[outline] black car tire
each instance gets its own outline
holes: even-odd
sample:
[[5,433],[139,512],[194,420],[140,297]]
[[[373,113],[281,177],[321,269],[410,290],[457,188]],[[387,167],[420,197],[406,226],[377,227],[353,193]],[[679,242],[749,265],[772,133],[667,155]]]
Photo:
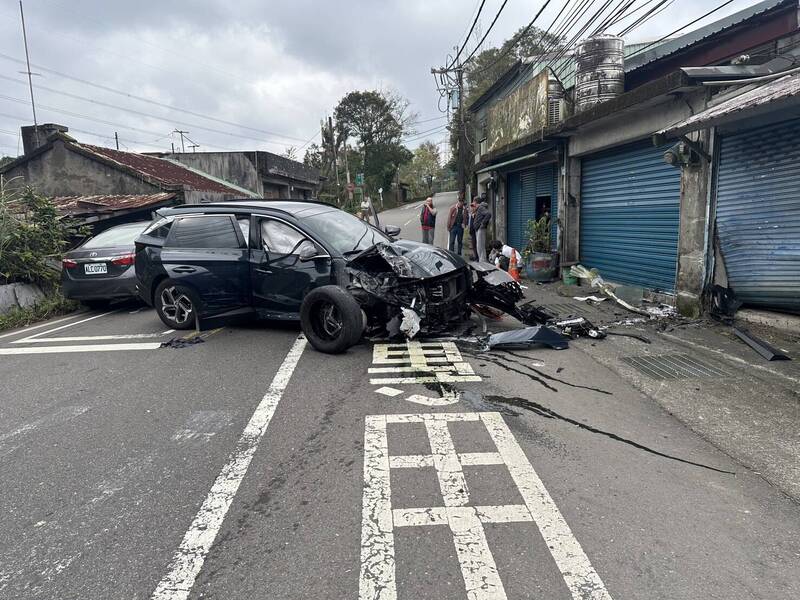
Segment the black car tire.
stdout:
[[332,354],[342,353],[359,341],[363,333],[364,325],[361,307],[352,295],[340,287],[333,285],[327,285],[315,289],[308,293],[302,303],[300,310],[301,327],[304,334],[313,347],[320,352]]
[[[164,324],[172,329],[179,330],[193,329],[196,325],[196,308],[198,304],[195,295],[192,290],[178,284],[170,279],[166,279],[157,286],[153,297],[154,305],[158,315]],[[172,303],[168,302],[171,297]]]

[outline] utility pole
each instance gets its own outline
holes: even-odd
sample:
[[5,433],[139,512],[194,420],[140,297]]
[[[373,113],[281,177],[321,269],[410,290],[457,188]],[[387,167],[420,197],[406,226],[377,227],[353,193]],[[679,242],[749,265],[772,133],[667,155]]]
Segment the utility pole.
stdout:
[[337,200],[338,203],[341,197],[340,182],[340,178],[338,168],[338,157],[337,159],[338,150],[331,115],[328,118],[328,126],[332,147],[333,164],[336,178]]
[[173,154],[175,154],[175,151],[174,142],[171,142],[172,155]]
[[114,135],[116,150],[119,150],[119,143],[118,132],[115,131]]
[[[435,76],[445,76],[448,82],[440,92],[447,95],[448,102],[452,99],[453,93],[457,94],[457,113],[451,121],[451,132],[453,127],[457,127],[457,156],[456,160],[457,174],[457,185],[459,193],[466,199],[466,132],[464,108],[464,90],[463,65],[459,63],[448,68],[431,68],[431,73]],[[455,75],[455,86],[450,76],[454,73]]]
[[181,143],[182,153],[185,153],[184,136],[185,135],[189,133],[189,131],[178,130],[176,129],[175,128],[174,132],[179,134],[181,139]]
[[200,145],[198,144],[193,144],[195,143],[191,144],[190,143],[190,147],[193,153],[196,153],[196,148],[200,147]]
[[37,144],[39,143],[38,134],[38,125],[35,108],[34,94],[32,84],[32,74],[30,64],[26,30],[24,16],[23,5],[22,0],[19,0],[19,4],[23,36],[26,59],[27,70],[26,73],[28,76],[34,125],[34,130]]

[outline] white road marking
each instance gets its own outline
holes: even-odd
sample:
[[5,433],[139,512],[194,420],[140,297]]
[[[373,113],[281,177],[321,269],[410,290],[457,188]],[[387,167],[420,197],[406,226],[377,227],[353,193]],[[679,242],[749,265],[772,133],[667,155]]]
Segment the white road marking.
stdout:
[[412,218],[405,222],[404,225],[405,226],[409,225],[411,222],[415,220],[415,219],[413,216]]
[[[410,341],[405,344],[376,344],[373,349],[373,364],[380,365],[368,368],[368,373],[385,377],[372,377],[369,382],[374,385],[392,384],[481,382],[480,376],[476,375],[471,365],[463,359],[456,345],[452,342],[440,342],[436,343],[426,342]],[[454,403],[449,401],[443,403],[427,404],[433,406],[437,406]],[[426,404],[424,396],[418,396],[419,403]]]
[[174,332],[174,330],[168,330],[161,333],[128,334],[114,335],[82,336],[41,338],[19,340],[18,343],[42,343],[65,342],[88,341],[104,341],[130,339],[140,339],[155,338],[164,336]]
[[[506,594],[484,532],[483,524],[527,522],[534,521],[548,546],[574,600],[612,600],[610,595],[535,471],[499,413],[433,413],[419,414],[370,415],[366,417],[361,563],[359,600],[397,600],[393,528],[398,527],[449,525],[469,600],[506,600]],[[526,504],[467,506],[469,494],[461,465],[506,465]],[[435,467],[445,506],[395,509],[391,505],[390,472],[392,468],[424,468]],[[432,451],[430,455],[388,456],[387,423],[425,423]],[[481,420],[497,447],[498,452],[456,453],[449,430],[449,422]]]
[[195,441],[205,442],[209,440],[218,433],[230,426],[233,419],[233,413],[226,411],[196,411],[191,414],[182,428],[176,431],[173,435],[171,439],[179,443]]
[[407,397],[404,400],[414,403],[431,407],[452,405],[459,402],[461,395],[457,392],[445,391],[441,397],[431,397],[419,394],[414,394]]
[[227,463],[223,467],[183,539],[178,550],[174,556],[168,572],[158,585],[152,595],[150,600],[183,600],[187,598],[202,567],[205,559],[215,539],[261,440],[262,439],[307,344],[306,339],[300,334],[276,373],[266,393],[252,415]]
[[18,335],[39,329],[57,324],[77,317],[85,313],[81,312],[76,314],[65,317],[57,320],[44,323],[28,327],[7,333],[0,335],[0,339],[13,336]]
[[558,508],[499,413],[488,413],[481,413],[481,418],[494,442],[540,531],[573,597],[577,600],[610,600],[611,597]]
[[39,354],[62,353],[100,352],[113,351],[140,350],[151,350],[160,348],[160,343],[156,342],[154,343],[129,343],[86,345],[62,346],[29,347],[13,348],[0,348],[0,355],[22,355]]
[[403,393],[403,391],[395,388],[387,387],[382,387],[374,391],[377,393],[390,397],[394,397]]
[[20,340],[16,340],[10,343],[23,343],[29,340],[53,333],[64,329],[70,327],[84,323],[116,312],[116,310],[106,312],[77,321],[70,323],[42,332],[29,336]]

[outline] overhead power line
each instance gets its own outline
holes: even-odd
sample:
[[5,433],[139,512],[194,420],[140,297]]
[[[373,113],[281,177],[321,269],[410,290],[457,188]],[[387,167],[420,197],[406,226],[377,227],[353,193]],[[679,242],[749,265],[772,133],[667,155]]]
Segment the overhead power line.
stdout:
[[488,36],[504,9],[508,1],[509,0],[503,0],[503,2],[488,28],[478,43],[472,51],[463,62],[466,63],[472,58],[479,49]]
[[[142,102],[216,122],[264,134],[296,141],[303,141],[303,138],[290,136],[229,121],[190,110],[140,96],[102,84],[100,84],[32,63],[31,65],[40,71],[52,74],[81,84],[136,100]],[[25,64],[25,61],[19,59],[0,52],[0,58],[20,64]]]
[[447,67],[449,69],[458,62],[459,57],[465,48],[479,19],[484,6],[486,0],[481,0],[481,2],[476,15],[463,42],[458,50],[456,55]]

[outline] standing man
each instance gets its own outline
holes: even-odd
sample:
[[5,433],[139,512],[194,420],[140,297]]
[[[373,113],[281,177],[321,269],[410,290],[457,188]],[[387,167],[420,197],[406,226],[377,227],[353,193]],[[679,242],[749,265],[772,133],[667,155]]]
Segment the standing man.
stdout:
[[436,217],[437,212],[433,205],[433,201],[432,197],[428,197],[423,204],[420,216],[420,220],[422,232],[422,243],[433,245],[434,243],[434,237]]
[[475,223],[475,216],[478,204],[478,198],[474,197],[471,202],[468,212],[468,229],[471,241],[471,252],[472,254],[470,258],[473,261],[477,261],[477,245]]
[[371,214],[371,203],[370,198],[364,195],[361,202],[360,207],[361,213],[361,217],[364,221],[369,222]]
[[455,204],[451,206],[449,211],[447,228],[449,233],[448,248],[451,252],[457,252],[460,256],[463,251],[463,234],[469,220],[463,197],[459,194],[458,198]]
[[477,208],[474,219],[475,223],[477,252],[477,260],[484,263],[487,259],[486,250],[486,242],[487,228],[491,220],[492,216],[486,201],[481,201]]

